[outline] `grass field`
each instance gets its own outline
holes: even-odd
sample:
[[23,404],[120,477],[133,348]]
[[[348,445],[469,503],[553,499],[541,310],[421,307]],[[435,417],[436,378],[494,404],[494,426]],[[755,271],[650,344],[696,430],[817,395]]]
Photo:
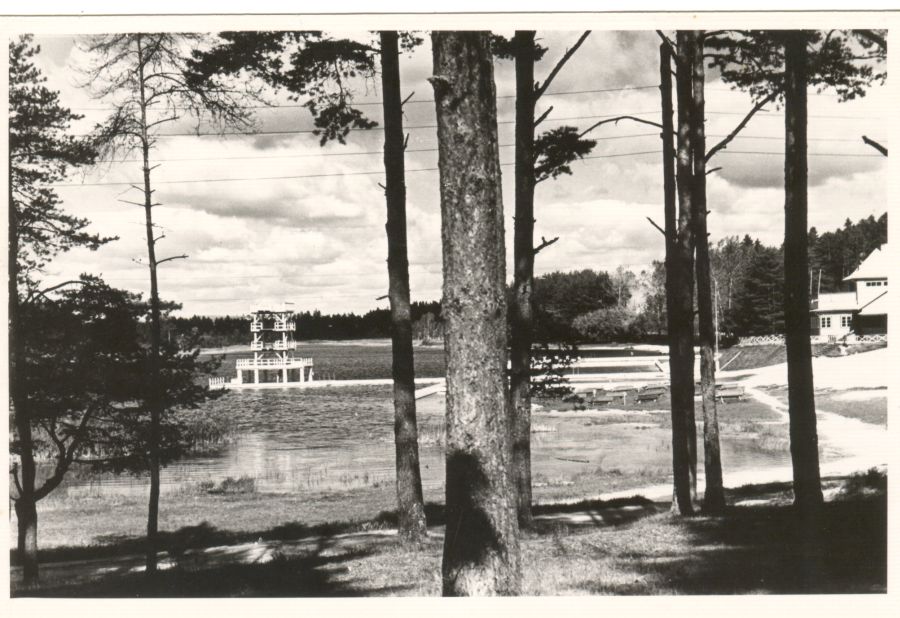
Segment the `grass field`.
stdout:
[[[773,345],[736,346],[723,350],[720,359],[720,366],[730,371],[763,367],[787,362],[786,348],[783,344]],[[812,344],[812,356],[827,356],[832,357],[866,352],[886,347],[886,343],[873,343],[844,346],[833,344]]]

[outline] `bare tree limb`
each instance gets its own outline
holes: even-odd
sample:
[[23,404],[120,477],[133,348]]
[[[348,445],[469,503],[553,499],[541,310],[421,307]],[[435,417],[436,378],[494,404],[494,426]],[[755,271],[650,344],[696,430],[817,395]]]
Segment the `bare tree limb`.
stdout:
[[774,91],[756,104],[730,133],[708,151],[705,157],[705,161],[709,161],[714,155],[728,146],[728,145],[748,123],[756,113],[763,109],[764,106],[774,100],[778,95],[780,91]]
[[723,169],[721,166],[719,167],[717,167],[711,168],[706,171],[706,175],[709,175],[714,172]]
[[663,127],[660,123],[628,115],[624,115],[613,118],[602,120],[592,125],[580,133],[578,137],[583,137],[588,133],[594,129],[605,124],[612,123],[616,124],[621,120],[628,120],[656,127],[662,129]]
[[550,106],[546,111],[541,114],[541,116],[536,119],[533,126],[536,127],[547,118],[552,111],[554,106]]
[[542,236],[541,239],[541,244],[534,248],[533,251],[534,255],[536,255],[541,251],[546,248],[555,243],[559,240],[558,236],[553,238],[549,240]]
[[665,238],[666,234],[665,230],[656,223],[651,217],[647,216],[646,218],[650,223],[654,227],[661,233],[662,233]]
[[878,142],[867,137],[868,136],[863,135],[862,138],[863,142],[872,147],[885,156],[888,156],[888,149],[882,145]]
[[156,261],[156,267],[166,262],[181,259],[187,259],[189,255],[183,254],[169,257]]
[[545,81],[540,85],[536,85],[534,99],[535,102],[543,95],[558,73],[587,38],[591,31],[589,30],[584,32],[574,45],[569,50],[568,48],[563,56],[552,70]]
[[412,91],[407,97],[402,100],[401,104],[401,108],[414,96],[415,92],[416,91]]
[[384,300],[389,298],[389,295],[383,295],[375,298],[376,301]]

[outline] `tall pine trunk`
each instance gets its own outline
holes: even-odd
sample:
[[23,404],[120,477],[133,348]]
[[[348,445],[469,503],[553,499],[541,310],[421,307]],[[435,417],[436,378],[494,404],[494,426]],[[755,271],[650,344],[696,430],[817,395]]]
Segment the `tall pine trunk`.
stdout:
[[438,130],[443,258],[443,308],[447,362],[446,525],[442,567],[444,596],[518,594],[521,580],[515,496],[510,471],[511,448],[506,379],[507,359],[504,232],[497,130],[496,99],[489,32],[435,31],[432,35],[435,101]]
[[703,32],[695,32],[695,49],[692,61],[693,107],[691,111],[691,123],[693,131],[693,161],[694,193],[692,199],[693,220],[696,251],[695,271],[696,275],[699,332],[701,392],[703,423],[705,487],[703,503],[703,511],[709,513],[720,513],[725,509],[725,503],[715,391],[716,386],[715,371],[715,332],[707,223],[705,112],[705,75],[703,59]]
[[531,435],[531,348],[533,339],[534,229],[534,115],[535,103],[534,70],[534,31],[517,31],[514,36],[516,80],[514,257],[514,273],[512,303],[509,309],[511,334],[510,409],[512,420],[512,457],[513,475],[518,503],[518,519],[520,527],[529,528],[533,525],[531,505],[532,500],[530,439]]
[[149,397],[147,402],[150,414],[150,429],[147,448],[150,482],[145,563],[147,574],[157,571],[158,532],[158,519],[160,488],[160,459],[159,450],[162,403],[160,384],[161,321],[157,274],[157,264],[152,209],[151,171],[149,157],[150,144],[148,130],[147,105],[144,81],[145,56],[140,34],[137,41],[139,63],[138,72],[140,85],[139,92],[139,101],[141,116],[140,134],[141,139],[145,226],[148,255],[148,265],[150,277],[150,307],[151,311],[149,375],[148,384]]
[[815,513],[823,501],[820,478],[812,365],[811,361],[807,224],[807,61],[806,42],[802,31],[789,31],[785,36],[785,228],[784,255],[784,315],[788,373],[790,438],[794,486],[795,504],[802,513]]
[[36,494],[36,470],[31,422],[19,386],[18,372],[24,361],[23,345],[19,334],[18,255],[18,222],[12,190],[12,174],[10,170],[9,179],[8,225],[8,330],[10,354],[9,379],[9,394],[13,407],[13,422],[20,455],[18,496],[14,499],[17,521],[17,554],[19,563],[23,570],[23,581],[26,586],[36,584],[39,576],[38,559]]
[[413,542],[421,540],[427,533],[419,461],[415,394],[414,365],[407,244],[404,145],[399,67],[398,35],[396,31],[380,32],[384,127],[384,161],[386,180],[386,191],[389,297],[391,312],[393,397],[394,401],[394,425],[396,460],[396,487],[398,503],[398,533],[404,540]]
[[677,189],[679,207],[675,234],[672,240],[672,257],[667,262],[667,296],[671,296],[669,308],[669,328],[671,405],[673,440],[673,464],[675,481],[675,498],[673,507],[684,516],[693,513],[693,501],[696,496],[696,430],[694,405],[693,297],[693,262],[694,244],[692,220],[693,181],[692,138],[690,127],[690,113],[693,102],[692,95],[691,59],[693,55],[693,38],[690,32],[677,31],[676,89],[678,104],[676,167]]

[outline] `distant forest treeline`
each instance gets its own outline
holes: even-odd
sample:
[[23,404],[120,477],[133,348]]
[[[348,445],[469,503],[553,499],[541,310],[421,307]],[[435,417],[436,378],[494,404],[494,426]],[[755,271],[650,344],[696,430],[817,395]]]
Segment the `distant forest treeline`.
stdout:
[[[664,264],[655,261],[648,269],[636,274],[621,267],[612,273],[588,269],[570,272],[554,272],[535,278],[535,341],[543,342],[663,341],[666,331]],[[720,331],[726,341],[739,336],[778,333],[783,331],[783,256],[781,247],[770,247],[746,234],[742,239],[736,236],[720,240],[710,251],[712,271],[717,290]],[[841,280],[854,271],[870,252],[887,242],[887,213],[876,219],[873,215],[854,224],[848,219],[842,228],[820,234],[812,227],[809,232],[811,295],[841,291],[849,287]],[[305,311],[296,314],[297,340],[390,338],[390,313],[388,308],[378,308],[361,315],[353,313],[331,314]],[[217,347],[250,342],[247,316],[169,318],[165,326],[168,336],[195,338],[201,347]],[[442,338],[440,301],[412,302],[413,335],[419,342],[439,342]]]

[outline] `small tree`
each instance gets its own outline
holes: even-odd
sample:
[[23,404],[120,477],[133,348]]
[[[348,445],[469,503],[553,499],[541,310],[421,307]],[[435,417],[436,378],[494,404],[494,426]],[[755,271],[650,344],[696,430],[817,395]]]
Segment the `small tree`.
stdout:
[[31,61],[40,50],[28,35],[10,42],[8,253],[8,306],[10,361],[9,387],[13,418],[15,448],[19,458],[17,495],[15,499],[18,529],[18,555],[26,584],[34,583],[38,577],[37,534],[37,503],[39,488],[36,483],[34,420],[28,406],[28,399],[32,394],[24,383],[21,372],[26,360],[26,347],[20,335],[22,306],[53,291],[41,288],[40,277],[43,267],[56,255],[77,246],[95,249],[113,238],[104,238],[87,232],[88,221],[65,213],[58,195],[50,185],[63,179],[71,168],[92,163],[96,154],[89,144],[65,134],[72,122],[80,117],[61,105],[58,93],[44,86],[45,79]]
[[85,39],[83,49],[91,58],[91,64],[84,70],[85,82],[93,96],[109,104],[113,110],[108,119],[95,129],[97,142],[109,157],[140,150],[143,181],[140,187],[134,186],[144,198],[139,202],[123,201],[143,208],[150,288],[150,345],[147,379],[146,403],[149,414],[148,444],[150,481],[147,532],[146,565],[148,574],[155,572],[157,564],[157,543],[160,482],[162,417],[170,398],[163,388],[162,367],[161,305],[158,282],[158,267],[167,262],[188,257],[180,255],[157,258],[157,244],[166,236],[157,233],[152,209],[162,204],[155,199],[151,178],[151,151],[155,148],[158,128],[189,115],[196,119],[199,127],[207,117],[220,126],[246,127],[250,121],[245,101],[257,94],[249,89],[238,91],[232,87],[215,81],[198,81],[186,61],[188,56],[207,42],[202,35],[169,33],[122,33],[90,36]]
[[496,98],[489,33],[441,31],[432,33],[434,91],[438,130],[444,274],[443,308],[447,362],[446,529],[442,567],[444,596],[518,594],[520,586],[520,575],[516,499],[510,472],[511,449],[505,375],[507,358],[504,231],[497,132]]

